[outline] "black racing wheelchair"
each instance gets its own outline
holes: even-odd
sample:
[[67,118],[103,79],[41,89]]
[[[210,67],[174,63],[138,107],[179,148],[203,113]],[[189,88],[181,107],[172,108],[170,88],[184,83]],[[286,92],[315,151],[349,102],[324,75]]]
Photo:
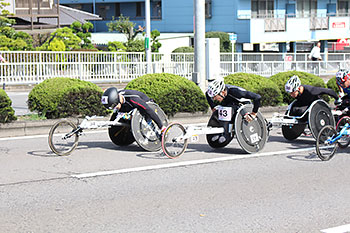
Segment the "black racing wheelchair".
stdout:
[[[61,156],[68,155],[78,146],[78,141],[84,130],[89,129],[96,129],[108,127],[108,133],[110,138],[113,143],[119,146],[126,146],[131,144],[136,141],[137,144],[146,151],[157,151],[161,149],[161,134],[159,129],[155,122],[148,117],[149,116],[142,115],[138,109],[134,109],[129,112],[120,112],[114,111],[109,121],[95,121],[93,120],[102,117],[95,116],[91,117],[87,116],[78,126],[72,121],[68,119],[63,119],[58,121],[51,127],[48,140],[50,149],[56,154]],[[146,103],[154,110],[161,120],[164,126],[168,125],[167,117],[161,108],[156,104],[152,102]]]

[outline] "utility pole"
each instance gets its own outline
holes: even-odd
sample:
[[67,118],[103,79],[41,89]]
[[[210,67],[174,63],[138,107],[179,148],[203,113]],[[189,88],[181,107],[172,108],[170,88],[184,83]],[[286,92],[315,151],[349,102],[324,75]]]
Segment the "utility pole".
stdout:
[[206,81],[205,76],[206,78],[205,71],[206,71],[205,64],[206,60],[205,47],[205,0],[194,0],[194,25],[195,23],[194,32],[194,72],[192,78],[194,82],[198,84],[202,91],[205,91]]
[[151,57],[150,38],[151,31],[150,29],[151,25],[150,20],[151,22],[150,11],[150,0],[145,0],[145,13],[146,29],[145,46],[146,56],[146,60],[147,66],[146,64],[147,69],[146,72],[147,74],[151,73],[151,63],[152,59]]

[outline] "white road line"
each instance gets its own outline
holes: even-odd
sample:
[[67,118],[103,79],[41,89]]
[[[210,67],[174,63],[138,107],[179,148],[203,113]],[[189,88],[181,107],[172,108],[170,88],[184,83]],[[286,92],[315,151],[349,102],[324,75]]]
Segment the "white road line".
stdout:
[[336,227],[326,229],[322,230],[321,231],[321,232],[328,233],[343,233],[350,232],[350,224],[346,224],[348,225],[344,225]]
[[273,152],[269,152],[253,154],[241,155],[234,155],[232,156],[215,158],[198,160],[179,162],[164,164],[149,166],[130,168],[115,170],[86,173],[71,175],[71,177],[78,178],[85,178],[103,176],[119,174],[135,172],[143,171],[154,170],[169,168],[186,166],[203,164],[234,160],[251,158],[264,157],[278,155],[295,153],[296,152],[301,153],[299,152],[311,151],[315,150],[315,146],[310,148],[296,149]]

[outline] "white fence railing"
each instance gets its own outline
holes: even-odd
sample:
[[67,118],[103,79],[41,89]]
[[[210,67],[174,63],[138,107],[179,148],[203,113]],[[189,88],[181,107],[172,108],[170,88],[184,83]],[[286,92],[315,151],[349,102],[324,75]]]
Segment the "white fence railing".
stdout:
[[[36,52],[3,51],[2,55],[8,63],[0,63],[0,84],[28,84],[39,83],[47,79],[55,77],[67,77],[76,78],[97,83],[100,82],[127,82],[140,76],[146,74],[147,66],[144,53],[91,52],[50,52],[34,51]],[[350,68],[350,54],[323,54],[324,60],[319,62],[312,62],[307,59],[308,54],[257,53],[221,53],[220,60],[220,76],[225,76],[232,73],[241,72],[252,73],[268,77],[277,73],[290,70],[304,71],[318,75],[334,75],[339,68]],[[193,53],[182,53],[164,54],[152,53],[151,73],[169,73],[176,74],[191,79],[194,68],[194,57]]]

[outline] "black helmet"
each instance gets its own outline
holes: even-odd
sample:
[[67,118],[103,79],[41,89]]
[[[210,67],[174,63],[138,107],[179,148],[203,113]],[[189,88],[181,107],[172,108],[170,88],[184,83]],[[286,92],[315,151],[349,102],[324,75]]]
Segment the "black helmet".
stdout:
[[115,107],[119,102],[119,96],[117,88],[113,87],[109,88],[103,93],[101,100],[102,104],[107,108],[111,109]]

